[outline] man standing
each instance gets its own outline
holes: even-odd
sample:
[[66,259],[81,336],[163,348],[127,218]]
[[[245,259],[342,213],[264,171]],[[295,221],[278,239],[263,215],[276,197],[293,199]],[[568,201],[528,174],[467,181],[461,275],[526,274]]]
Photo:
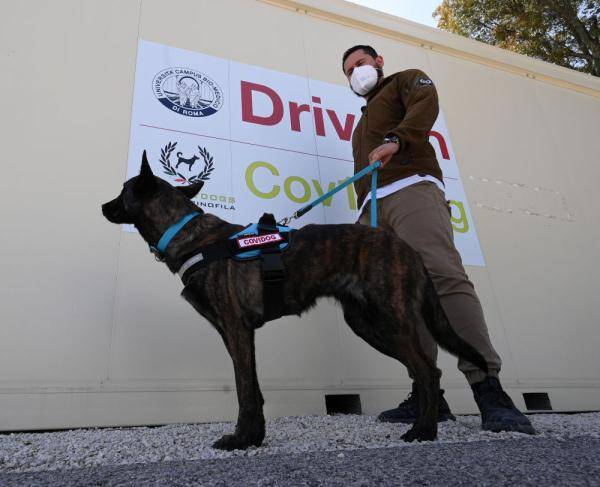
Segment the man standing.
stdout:
[[[356,45],[343,54],[342,67],[354,93],[365,98],[367,103],[362,109],[362,115],[353,133],[352,142],[356,173],[372,162],[382,160],[377,192],[379,220],[391,226],[397,235],[419,252],[431,276],[449,321],[458,334],[477,349],[487,361],[490,372],[488,376],[471,363],[460,359],[457,365],[467,378],[482,416],[482,429],[494,431],[516,431],[533,434],[534,430],[529,421],[516,407],[502,388],[498,378],[502,361],[491,344],[481,306],[473,286],[463,268],[460,256],[454,245],[449,206],[445,199],[443,177],[433,148],[428,140],[428,134],[438,115],[439,109],[436,89],[431,79],[421,70],[411,69],[383,77],[384,59],[370,46]],[[412,393],[398,407],[381,413],[378,420],[390,422],[412,423],[416,420],[419,399],[414,382]],[[360,223],[370,224],[369,182],[364,178],[355,183],[358,205],[361,210]],[[425,351],[435,362],[437,358],[437,344],[423,325],[419,330],[420,339]],[[439,421],[455,419],[440,389]]]

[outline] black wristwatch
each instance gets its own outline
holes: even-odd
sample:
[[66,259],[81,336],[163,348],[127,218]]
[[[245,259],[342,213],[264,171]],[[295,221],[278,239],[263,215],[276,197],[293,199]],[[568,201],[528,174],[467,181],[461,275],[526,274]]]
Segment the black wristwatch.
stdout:
[[400,147],[401,145],[399,137],[395,135],[388,135],[383,139],[383,143],[394,143],[398,145]]

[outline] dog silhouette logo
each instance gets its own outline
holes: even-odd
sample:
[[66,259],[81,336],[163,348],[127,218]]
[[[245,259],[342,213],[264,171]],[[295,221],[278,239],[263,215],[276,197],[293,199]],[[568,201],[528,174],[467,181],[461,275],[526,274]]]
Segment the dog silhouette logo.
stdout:
[[[159,161],[163,169],[163,173],[173,178],[176,183],[191,184],[209,180],[214,169],[214,159],[206,149],[197,145],[198,155],[194,152],[190,157],[183,157],[183,152],[179,151],[176,154],[178,162],[172,165],[171,160],[171,155],[175,150],[178,142],[168,142],[161,150]],[[198,172],[192,170],[194,163],[202,158],[204,165],[203,169]],[[188,165],[187,172],[179,168],[180,164]]]
[[176,156],[177,154],[178,161],[175,167],[177,169],[181,163],[188,165],[188,169],[190,172],[194,164],[199,158],[199,156],[193,155],[191,157],[187,158],[182,157],[183,152],[177,152]]
[[170,110],[183,116],[196,117],[205,117],[216,113],[223,105],[224,100],[222,90],[214,80],[205,74],[193,69],[180,67],[172,67],[161,71],[153,78],[152,87],[154,94],[160,103]]

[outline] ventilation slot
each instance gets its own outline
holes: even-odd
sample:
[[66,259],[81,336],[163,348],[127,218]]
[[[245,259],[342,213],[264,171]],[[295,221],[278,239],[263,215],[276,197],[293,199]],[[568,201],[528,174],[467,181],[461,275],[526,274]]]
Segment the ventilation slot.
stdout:
[[325,395],[326,410],[328,414],[355,414],[359,415],[362,414],[360,395],[356,394],[339,394],[337,395]]
[[553,410],[547,393],[523,393],[523,395],[527,410]]

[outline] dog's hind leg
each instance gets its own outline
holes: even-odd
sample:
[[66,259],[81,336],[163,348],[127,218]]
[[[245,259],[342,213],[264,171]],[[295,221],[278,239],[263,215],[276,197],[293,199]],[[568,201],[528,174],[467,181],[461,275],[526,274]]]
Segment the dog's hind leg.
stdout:
[[363,306],[352,300],[347,299],[342,301],[345,320],[356,334],[380,352],[398,360],[408,368],[416,384],[419,396],[419,410],[417,420],[413,426],[402,438],[406,441],[426,441],[435,440],[437,436],[437,423],[439,396],[439,380],[441,373],[434,363],[425,353],[421,345],[416,329],[416,319],[411,310],[405,310],[405,316],[381,315],[377,318]]
[[439,381],[441,373],[429,357],[426,356],[422,349],[416,332],[413,332],[412,342],[417,344],[401,352],[404,357],[404,361],[412,376],[417,389],[419,400],[419,407],[417,419],[415,423],[409,431],[402,435],[402,439],[407,442],[418,441],[431,441],[437,438],[439,398]]
[[213,447],[226,450],[243,449],[253,445],[260,446],[265,436],[265,422],[263,412],[264,401],[259,386],[256,370],[255,355],[254,332],[242,323],[228,323],[221,333],[227,348],[233,361],[239,407],[238,419],[234,434],[225,435],[214,443]]
[[403,435],[402,439],[409,442],[416,441],[431,441],[437,439],[439,398],[439,381],[442,373],[436,366],[434,360],[427,355],[422,346],[417,330],[417,326],[424,326],[423,317],[414,313],[412,307],[405,306],[403,315],[398,314],[393,321],[396,325],[396,332],[393,336],[394,351],[393,356],[406,365],[416,385],[419,401],[419,407],[416,420],[411,429]]

